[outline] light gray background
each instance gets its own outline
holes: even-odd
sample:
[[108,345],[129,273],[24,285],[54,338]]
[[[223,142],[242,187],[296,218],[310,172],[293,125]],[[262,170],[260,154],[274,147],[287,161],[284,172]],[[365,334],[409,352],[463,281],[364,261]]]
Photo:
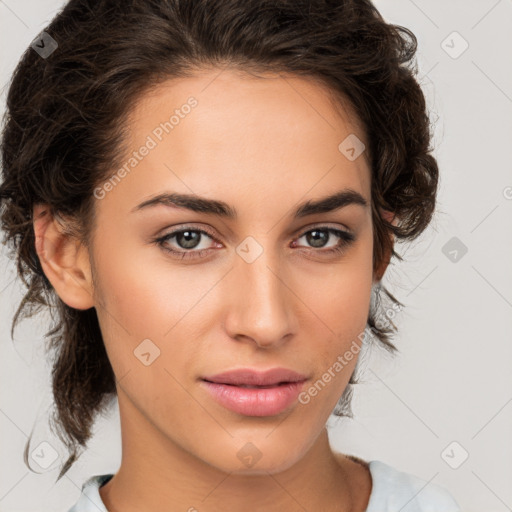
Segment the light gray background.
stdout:
[[[397,317],[400,333],[396,341],[401,353],[393,360],[379,352],[372,355],[364,384],[357,386],[353,404],[354,420],[330,421],[331,442],[336,450],[360,456],[367,460],[379,460],[448,488],[467,512],[512,510],[512,201],[512,0],[379,0],[375,2],[387,21],[409,27],[419,39],[418,61],[421,79],[436,126],[435,154],[442,169],[438,212],[430,229],[415,245],[398,247],[407,262],[390,265],[384,282],[407,307]],[[0,291],[0,370],[0,441],[2,460],[0,471],[0,512],[65,512],[78,498],[82,484],[90,475],[116,471],[120,462],[120,438],[118,409],[98,421],[90,448],[56,485],[57,464],[39,474],[29,471],[21,459],[26,439],[35,424],[33,448],[45,440],[60,448],[45,426],[45,415],[52,399],[49,393],[50,368],[44,357],[43,336],[47,329],[44,316],[23,323],[16,332],[14,343],[10,337],[11,317],[22,295],[21,285],[15,278],[15,268],[2,249]],[[3,110],[8,79],[21,54],[65,2],[58,0],[0,0],[1,105]],[[469,251],[453,263],[442,250],[453,236],[466,245]],[[455,59],[463,44],[462,37],[470,46]],[[466,451],[470,457],[460,465]]]

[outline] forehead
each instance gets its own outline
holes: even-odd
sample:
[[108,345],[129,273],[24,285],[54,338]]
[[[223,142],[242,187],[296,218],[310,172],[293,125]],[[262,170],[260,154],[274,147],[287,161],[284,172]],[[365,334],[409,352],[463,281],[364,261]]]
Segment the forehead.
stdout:
[[[130,171],[124,182],[125,199],[132,204],[148,195],[168,189],[214,197],[233,195],[233,203],[237,193],[251,191],[255,201],[272,194],[287,189],[287,198],[294,201],[349,186],[369,199],[370,175],[366,146],[366,135],[348,100],[336,102],[332,91],[317,80],[285,74],[266,74],[257,76],[233,69],[199,71],[188,77],[169,80],[154,87],[140,97],[126,118],[128,131],[126,163],[134,151],[144,146],[151,147]],[[245,200],[250,202],[251,194],[246,192]]]

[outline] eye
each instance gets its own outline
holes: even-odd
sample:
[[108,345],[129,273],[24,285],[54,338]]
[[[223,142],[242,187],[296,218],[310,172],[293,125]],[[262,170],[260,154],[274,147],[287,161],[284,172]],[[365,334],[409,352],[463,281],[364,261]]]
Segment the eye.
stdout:
[[[180,258],[181,259],[205,257],[202,254],[209,252],[209,247],[200,247],[205,237],[217,241],[210,233],[202,229],[192,228],[187,228],[185,227],[167,234],[155,240],[155,242],[172,255]],[[173,239],[179,250],[172,248],[170,243]]]
[[[342,252],[349,245],[355,240],[355,236],[349,232],[325,226],[321,226],[309,230],[303,233],[297,240],[304,238],[309,245],[316,249],[324,249],[316,252],[325,253],[329,254]],[[334,245],[329,246],[328,243],[332,238],[333,234],[338,241],[334,240]],[[294,243],[296,247],[298,246]]]
[[[181,259],[197,259],[207,257],[211,252],[211,242],[208,244],[208,238],[218,244],[218,248],[223,245],[215,238],[213,234],[203,229],[188,227],[183,227],[154,240],[162,249],[171,254],[171,256]],[[296,240],[304,238],[306,242],[313,249],[312,253],[318,253],[324,255],[337,253],[341,253],[355,240],[355,236],[350,232],[326,226],[319,226],[304,232]],[[294,241],[292,245],[299,248],[303,247]],[[329,246],[328,244],[334,236],[334,245]]]

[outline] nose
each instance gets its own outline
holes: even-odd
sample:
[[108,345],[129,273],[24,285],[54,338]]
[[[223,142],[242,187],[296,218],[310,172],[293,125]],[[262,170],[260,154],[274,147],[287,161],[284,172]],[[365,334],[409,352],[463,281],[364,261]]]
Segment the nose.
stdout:
[[287,282],[286,276],[275,259],[267,256],[266,250],[254,261],[249,263],[242,258],[236,257],[233,270],[229,274],[226,284],[228,297],[225,320],[225,327],[228,333],[233,339],[250,341],[263,348],[273,348],[285,343],[295,331],[295,317],[293,307],[293,301],[294,295]]

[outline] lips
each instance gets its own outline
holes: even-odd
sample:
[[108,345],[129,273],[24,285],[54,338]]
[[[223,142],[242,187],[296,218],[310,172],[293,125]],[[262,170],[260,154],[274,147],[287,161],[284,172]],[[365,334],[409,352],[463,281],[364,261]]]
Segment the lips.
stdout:
[[289,369],[283,368],[274,368],[263,372],[249,369],[243,368],[224,372],[215,375],[203,377],[203,380],[214,383],[232,385],[242,387],[273,387],[280,384],[304,381],[307,377],[299,373]]
[[279,414],[293,406],[297,399],[308,377],[291,370],[282,368],[275,368],[263,372],[247,369],[233,370],[202,378],[201,383],[204,390],[218,403],[230,411],[247,416],[273,416]]

